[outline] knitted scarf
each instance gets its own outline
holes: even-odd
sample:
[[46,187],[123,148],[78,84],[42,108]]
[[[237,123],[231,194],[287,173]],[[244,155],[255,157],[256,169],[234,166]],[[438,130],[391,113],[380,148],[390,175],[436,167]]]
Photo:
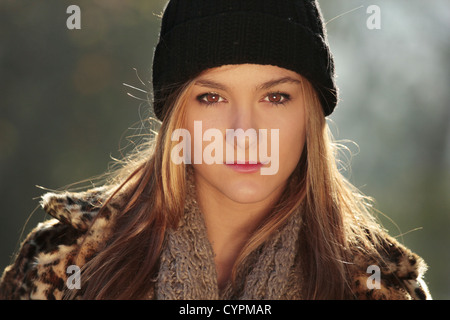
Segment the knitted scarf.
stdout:
[[298,235],[301,222],[301,210],[297,209],[287,220],[283,226],[278,230],[262,245],[250,254],[237,269],[237,277],[234,286],[230,281],[223,290],[219,291],[213,249],[207,237],[206,226],[195,196],[195,187],[191,182],[188,186],[184,215],[179,227],[175,230],[169,230],[166,235],[166,243],[160,258],[160,268],[155,287],[154,298],[159,299],[182,300],[229,299],[300,299],[300,276],[296,261],[298,248]]

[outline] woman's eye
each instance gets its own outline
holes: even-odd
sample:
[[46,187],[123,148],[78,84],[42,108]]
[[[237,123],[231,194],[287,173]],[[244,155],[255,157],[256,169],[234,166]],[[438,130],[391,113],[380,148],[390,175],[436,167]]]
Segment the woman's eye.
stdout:
[[197,100],[202,103],[210,105],[213,104],[226,101],[225,100],[225,99],[220,96],[219,94],[213,93],[205,93],[207,94],[203,94],[197,97]]
[[287,94],[275,92],[267,95],[263,100],[267,102],[269,102],[276,105],[283,104],[289,101],[290,100],[290,96]]

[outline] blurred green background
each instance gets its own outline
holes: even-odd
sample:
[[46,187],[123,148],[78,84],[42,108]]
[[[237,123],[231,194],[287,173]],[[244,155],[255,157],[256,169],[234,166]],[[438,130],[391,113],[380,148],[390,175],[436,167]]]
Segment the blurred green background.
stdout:
[[[152,58],[165,0],[141,0],[137,1],[109,0],[75,1],[47,0],[43,1],[0,0],[0,193],[3,206],[0,215],[0,270],[5,267],[18,247],[20,238],[46,217],[41,209],[34,211],[44,191],[36,184],[53,190],[100,174],[107,170],[112,157],[120,157],[120,149],[128,143],[127,136],[137,133],[141,119],[151,114],[147,104],[126,94],[145,99],[145,93],[130,88],[123,83],[145,90],[150,88]],[[389,232],[425,259],[429,265],[426,280],[435,299],[450,299],[450,278],[448,274],[450,258],[450,47],[450,7],[447,0],[393,0],[377,1],[345,0],[341,1],[319,0],[327,23],[329,41],[335,58],[341,97],[340,105],[328,121],[337,140],[350,140],[358,144],[345,143],[355,155],[346,176],[366,194],[376,198],[377,208],[389,218],[379,217]],[[81,30],[69,30],[66,26],[67,6],[77,4],[81,10]],[[378,5],[381,10],[381,30],[368,30],[366,23],[371,14],[366,12],[368,5]]]

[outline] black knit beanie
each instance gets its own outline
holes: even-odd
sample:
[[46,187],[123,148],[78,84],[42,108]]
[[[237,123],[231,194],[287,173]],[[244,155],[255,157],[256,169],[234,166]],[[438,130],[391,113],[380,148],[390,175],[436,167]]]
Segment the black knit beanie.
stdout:
[[314,0],[170,0],[163,15],[159,42],[155,50],[153,64],[154,113],[161,121],[167,112],[164,108],[165,99],[187,81],[194,78],[207,69],[226,65],[246,63],[277,66],[294,71],[308,79],[319,94],[325,116],[332,113],[337,103],[337,90],[334,79],[334,64],[332,55],[329,49],[322,17],[318,3]]

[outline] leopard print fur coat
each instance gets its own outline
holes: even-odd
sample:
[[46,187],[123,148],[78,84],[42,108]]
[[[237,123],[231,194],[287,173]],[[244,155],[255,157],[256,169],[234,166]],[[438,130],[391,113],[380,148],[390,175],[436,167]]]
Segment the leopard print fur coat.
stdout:
[[[80,193],[64,193],[60,194],[50,193],[43,196],[41,203],[44,210],[53,218],[37,225],[29,234],[22,243],[19,251],[13,263],[4,270],[0,283],[0,299],[61,299],[71,274],[68,270],[71,265],[81,266],[92,258],[102,247],[111,235],[114,219],[118,214],[121,204],[125,201],[120,195],[108,202],[101,215],[97,217],[97,213],[110,194],[110,190],[103,187]],[[355,255],[352,265],[352,289],[356,299],[390,299],[395,300],[428,299],[432,298],[422,277],[426,270],[426,265],[422,259],[387,234],[380,250],[388,263],[381,265],[379,286],[374,288],[368,286],[372,274],[368,270],[368,266],[377,264],[379,262],[362,255]]]

